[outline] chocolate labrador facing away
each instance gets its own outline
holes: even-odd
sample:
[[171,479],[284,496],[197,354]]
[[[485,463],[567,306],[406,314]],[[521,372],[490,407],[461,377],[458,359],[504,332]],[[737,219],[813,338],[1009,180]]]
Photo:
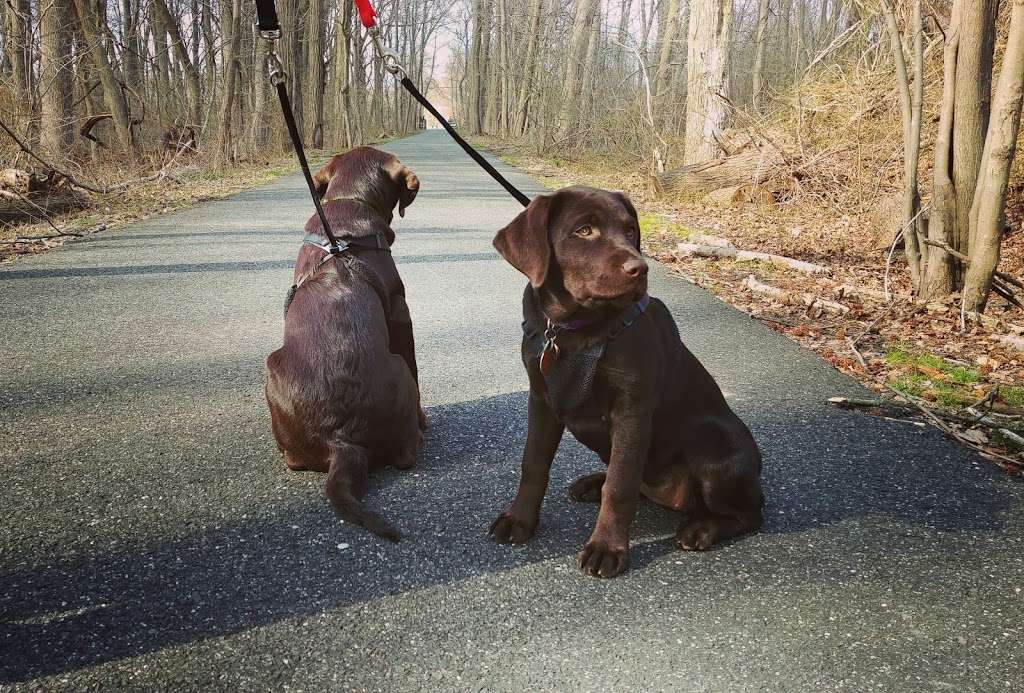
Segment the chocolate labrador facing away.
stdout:
[[333,234],[351,250],[341,257],[330,258],[320,219],[314,214],[305,225],[306,235],[294,271],[295,283],[286,302],[284,345],[268,357],[266,393],[274,435],[289,469],[327,472],[325,492],[336,513],[346,521],[363,526],[378,535],[397,542],[400,534],[381,516],[361,506],[370,469],[390,464],[403,470],[413,466],[426,421],[420,406],[412,325],[403,286],[389,248],[396,238],[390,226],[396,204],[402,216],[420,188],[416,175],[392,155],[366,146],[332,158],[314,177]]
[[682,514],[675,539],[682,549],[705,550],[721,540],[759,529],[762,523],[761,454],[748,428],[730,409],[713,378],[682,343],[673,318],[662,302],[647,296],[647,265],[639,251],[639,228],[635,209],[625,195],[586,187],[570,187],[536,198],[513,222],[497,233],[493,244],[501,255],[530,280],[523,297],[524,335],[521,354],[529,377],[528,430],[518,491],[509,506],[493,522],[488,533],[498,543],[524,543],[535,533],[552,461],[565,427],[607,465],[607,471],[583,476],[569,487],[572,500],[601,503],[596,525],[578,557],[580,568],[591,575],[608,578],[623,572],[629,565],[629,533],[639,494]]

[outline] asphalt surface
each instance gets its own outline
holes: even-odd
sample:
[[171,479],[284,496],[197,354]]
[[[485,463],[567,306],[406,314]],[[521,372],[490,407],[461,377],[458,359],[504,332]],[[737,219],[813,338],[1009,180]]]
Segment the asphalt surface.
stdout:
[[[28,689],[359,690],[1021,690],[1024,680],[1024,487],[930,430],[826,407],[826,397],[860,392],[857,386],[812,354],[657,267],[650,290],[672,309],[686,343],[713,373],[763,448],[767,522],[763,532],[700,554],[675,550],[673,514],[645,502],[637,514],[631,572],[608,582],[578,574],[573,558],[591,530],[597,507],[569,503],[564,490],[572,480],[600,463],[568,436],[556,459],[539,535],[522,549],[493,545],[485,529],[514,491],[525,430],[525,376],[518,361],[521,277],[493,253],[489,239],[521,208],[437,130],[389,145],[422,179],[421,195],[397,224],[397,255],[415,324],[424,401],[433,421],[416,470],[374,475],[367,505],[385,512],[405,537],[395,546],[336,520],[322,494],[322,476],[286,471],[274,444],[262,395],[264,358],[281,343],[283,300],[309,206],[300,176],[181,212],[140,222],[0,269],[0,688]],[[540,190],[527,176],[500,165],[527,193]]]

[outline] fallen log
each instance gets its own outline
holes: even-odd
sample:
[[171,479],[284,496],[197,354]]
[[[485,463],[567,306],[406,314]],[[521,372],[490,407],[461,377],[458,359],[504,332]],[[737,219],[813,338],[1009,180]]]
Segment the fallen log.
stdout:
[[752,273],[744,281],[741,286],[754,292],[768,295],[784,304],[791,305],[802,305],[806,306],[808,313],[819,315],[823,312],[829,312],[844,315],[851,309],[841,304],[814,296],[814,294],[789,292],[785,290],[759,281]]
[[89,204],[87,199],[70,188],[66,188],[53,192],[44,192],[23,194],[15,197],[6,197],[0,198],[0,223],[8,223],[43,220],[48,219],[52,216],[66,212],[85,208]]
[[721,207],[728,207],[754,203],[765,204],[775,203],[776,198],[772,191],[763,186],[749,183],[744,184],[726,187],[708,193],[702,198],[702,202]]
[[683,195],[701,197],[716,190],[741,186],[748,184],[755,187],[766,181],[784,165],[783,156],[774,148],[766,144],[759,146],[755,145],[730,156],[683,166],[654,176],[653,185],[655,192],[661,195],[679,196]]
[[693,255],[723,259],[732,259],[743,262],[748,261],[761,261],[795,270],[809,274],[829,274],[829,269],[823,266],[783,256],[760,252],[740,250],[731,246],[714,245],[693,243],[678,243],[676,249],[677,253],[685,255]]

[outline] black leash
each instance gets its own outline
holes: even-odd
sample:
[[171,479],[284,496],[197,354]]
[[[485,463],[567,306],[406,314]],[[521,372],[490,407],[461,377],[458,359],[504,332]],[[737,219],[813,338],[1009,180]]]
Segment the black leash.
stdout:
[[425,108],[429,111],[448,133],[473,160],[483,169],[511,195],[525,207],[529,205],[531,200],[500,173],[474,148],[462,138],[448,121],[418,89],[404,73],[400,81],[403,87]]
[[324,211],[310,170],[287,91],[286,82],[287,76],[274,47],[276,40],[280,38],[281,31],[274,0],[256,0],[259,32],[262,37],[272,42],[272,47],[267,59],[270,79],[276,90],[291,141],[296,154],[325,235],[330,244],[328,252],[332,255],[340,255],[343,251],[332,231]]
[[[529,205],[530,199],[509,181],[471,145],[463,139],[450,123],[420,91],[409,78],[396,52],[384,46],[376,22],[376,13],[369,0],[355,0],[361,21],[374,44],[377,54],[383,61],[385,70],[397,78],[410,95],[427,110],[470,157],[524,207]],[[332,254],[338,243],[331,232],[324,215],[308,167],[285,87],[285,73],[276,52],[272,50],[268,57],[271,70],[271,79],[276,88],[295,151],[299,158],[312,197],[328,238],[332,243]],[[255,0],[257,8],[258,26],[261,37],[274,41],[280,38],[281,31],[274,0]]]

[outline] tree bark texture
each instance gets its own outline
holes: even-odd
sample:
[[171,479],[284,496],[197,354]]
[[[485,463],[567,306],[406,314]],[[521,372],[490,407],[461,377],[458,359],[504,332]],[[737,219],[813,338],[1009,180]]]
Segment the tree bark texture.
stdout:
[[732,11],[731,0],[708,0],[691,6],[689,23],[687,63],[688,67],[684,164],[691,164],[715,158],[720,148],[716,140],[727,124],[727,103],[722,97],[729,94],[729,58]]

